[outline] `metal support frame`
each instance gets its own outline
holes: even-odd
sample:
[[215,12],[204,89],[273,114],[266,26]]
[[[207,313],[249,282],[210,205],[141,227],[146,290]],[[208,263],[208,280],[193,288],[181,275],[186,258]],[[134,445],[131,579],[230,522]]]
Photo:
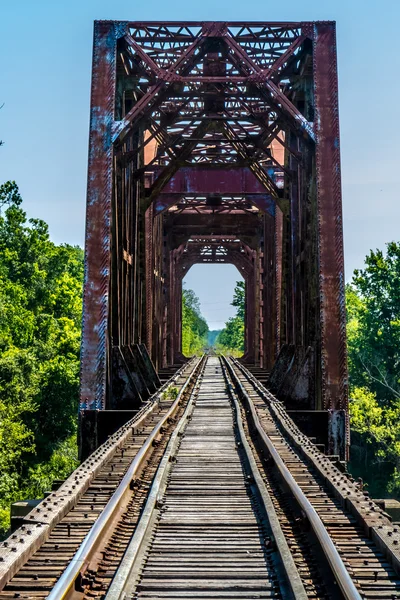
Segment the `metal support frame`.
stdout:
[[[311,408],[330,410],[331,447],[343,455],[345,444],[341,433],[348,414],[342,231],[335,25],[331,22],[264,23],[196,22],[106,22],[95,22],[88,183],[83,336],[81,371],[81,409],[106,409],[115,404],[114,390],[124,388],[119,378],[125,378],[126,349],[145,341],[156,370],[181,361],[181,278],[187,265],[206,260],[193,241],[213,236],[225,249],[229,259],[245,275],[247,295],[245,359],[283,376],[282,389],[297,390],[296,377],[313,379],[313,385],[301,386],[313,396],[305,399]],[[284,371],[287,356],[293,356],[293,373]],[[216,249],[211,247],[212,260],[223,262]],[[227,239],[235,235],[236,249]],[[307,373],[301,368],[307,355]]]

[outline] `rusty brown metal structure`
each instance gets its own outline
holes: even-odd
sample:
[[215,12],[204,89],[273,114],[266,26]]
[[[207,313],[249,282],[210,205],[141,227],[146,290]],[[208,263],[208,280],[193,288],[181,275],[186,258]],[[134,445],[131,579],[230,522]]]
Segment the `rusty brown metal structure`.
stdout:
[[181,307],[182,279],[192,265],[201,262],[230,263],[236,266],[246,283],[246,351],[243,360],[271,373],[269,386],[301,420],[316,414],[325,419],[330,451],[345,455],[347,420],[347,382],[339,131],[335,27],[333,22],[264,23],[260,22],[132,22],[96,21],[94,36],[87,209],[83,336],[81,367],[81,412],[132,409],[157,386],[157,375],[151,371],[149,355],[157,371],[181,362]]

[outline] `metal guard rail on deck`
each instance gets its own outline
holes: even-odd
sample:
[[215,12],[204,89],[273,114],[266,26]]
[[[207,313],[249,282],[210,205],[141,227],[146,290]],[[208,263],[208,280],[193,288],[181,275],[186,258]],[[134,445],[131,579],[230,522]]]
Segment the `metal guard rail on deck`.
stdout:
[[239,395],[246,401],[250,409],[253,421],[259,435],[266,446],[281,475],[307,517],[329,563],[335,578],[346,600],[362,600],[360,595],[329,534],[316,511],[295,480],[264,430],[261,425],[254,405],[246,391],[242,385],[233,369],[229,360],[223,357],[231,377],[239,391]]

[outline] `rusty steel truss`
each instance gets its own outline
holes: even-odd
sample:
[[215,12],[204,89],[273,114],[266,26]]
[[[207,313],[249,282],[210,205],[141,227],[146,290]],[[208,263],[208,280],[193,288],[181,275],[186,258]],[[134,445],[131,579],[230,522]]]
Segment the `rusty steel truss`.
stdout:
[[330,450],[345,455],[348,401],[345,326],[342,219],[335,26],[333,22],[270,23],[252,22],[133,22],[95,21],[91,105],[81,386],[81,407],[83,411],[130,408],[150,389],[145,376],[137,379],[138,361],[146,361],[144,343],[157,370],[181,363],[181,309],[182,279],[193,264],[208,262],[235,264],[246,283],[246,361],[271,372],[270,387],[294,411],[327,413]]

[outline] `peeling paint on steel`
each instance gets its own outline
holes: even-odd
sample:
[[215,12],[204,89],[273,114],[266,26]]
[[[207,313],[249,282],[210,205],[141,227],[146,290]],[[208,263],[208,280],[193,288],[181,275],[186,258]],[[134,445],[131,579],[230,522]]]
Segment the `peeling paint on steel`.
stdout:
[[[337,75],[335,37],[335,25],[323,23],[314,25],[314,74],[317,123],[316,127],[317,141],[316,147],[317,165],[318,225],[319,277],[322,384],[322,394],[325,408],[335,411],[348,409],[347,368],[345,318],[344,272],[340,164]],[[341,436],[341,456],[344,452],[345,436]],[[332,443],[337,443],[337,432],[332,431]]]
[[107,359],[107,342],[109,292],[110,238],[110,224],[112,189],[112,129],[114,118],[115,76],[115,61],[117,37],[124,27],[123,23],[116,24],[112,22],[96,22],[94,34],[89,153],[85,256],[83,326],[81,354],[81,379],[80,402],[81,408],[100,409],[105,407]]

